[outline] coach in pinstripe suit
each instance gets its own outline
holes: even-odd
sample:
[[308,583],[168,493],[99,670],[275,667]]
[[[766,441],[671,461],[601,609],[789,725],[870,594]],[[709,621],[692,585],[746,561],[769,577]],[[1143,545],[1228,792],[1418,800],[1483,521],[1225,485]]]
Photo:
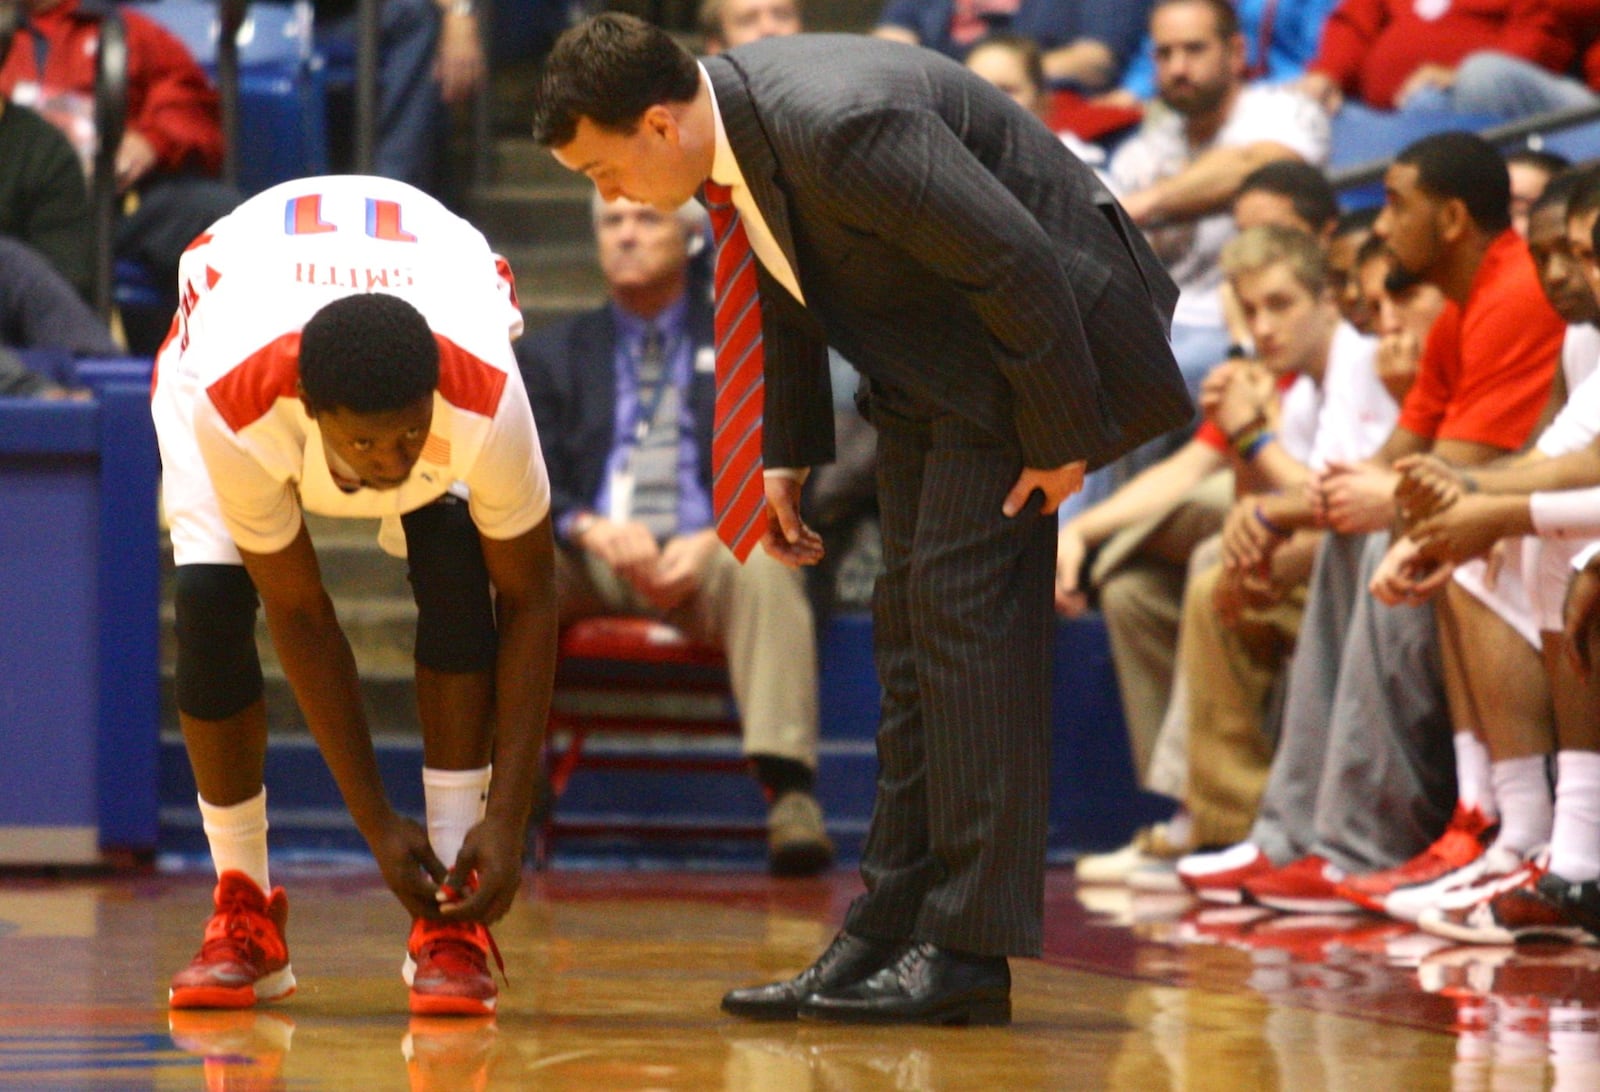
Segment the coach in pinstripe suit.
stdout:
[[1166,341],[1176,290],[1109,194],[1046,128],[985,82],[930,50],[848,36],[806,35],[764,40],[698,63],[662,32],[626,15],[600,15],[566,32],[548,59],[536,104],[534,134],[565,165],[590,177],[602,193],[674,208],[709,180],[728,185],[757,257],[766,358],[765,433],[766,497],[776,525],[762,545],[791,564],[817,560],[821,544],[797,516],[800,470],[832,458],[832,415],[825,345],[831,343],[868,378],[867,413],[880,431],[878,481],[886,567],[874,597],[875,656],[883,692],[877,796],[861,864],[866,887],[830,948],[794,980],[729,993],[723,1008],[750,1017],[882,1022],[997,1023],[1010,1019],[1008,956],[1040,952],[1047,803],[1055,509],[1091,469],[1190,419],[1193,411]]

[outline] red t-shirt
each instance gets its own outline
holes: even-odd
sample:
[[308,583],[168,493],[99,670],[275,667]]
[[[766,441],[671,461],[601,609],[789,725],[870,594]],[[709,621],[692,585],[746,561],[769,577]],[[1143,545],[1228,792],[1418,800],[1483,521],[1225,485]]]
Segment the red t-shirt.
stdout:
[[1422,64],[1433,63],[1453,68],[1468,54],[1491,49],[1530,61],[1555,72],[1563,72],[1574,58],[1575,48],[1548,0],[1341,0],[1325,22],[1316,57],[1307,69],[1328,75],[1350,96],[1378,109],[1394,109],[1395,96],[1408,77]]
[[[118,7],[125,27],[128,62],[127,128],[149,140],[164,171],[194,170],[214,177],[220,170],[224,150],[218,97],[208,78],[179,39],[150,18],[125,6]],[[81,10],[80,0],[66,1],[28,16],[31,29],[17,32],[8,54],[0,60],[0,93],[10,99],[19,81],[37,83],[46,97],[65,91],[93,102],[100,21]],[[39,68],[34,32],[48,43],[43,72]]]
[[1448,301],[1430,330],[1416,378],[1402,406],[1399,425],[1420,436],[1434,440],[1461,440],[1512,450],[1522,447],[1541,416],[1559,358],[1566,327],[1541,290],[1534,262],[1524,241],[1509,229],[1491,243],[1474,278],[1464,308]]

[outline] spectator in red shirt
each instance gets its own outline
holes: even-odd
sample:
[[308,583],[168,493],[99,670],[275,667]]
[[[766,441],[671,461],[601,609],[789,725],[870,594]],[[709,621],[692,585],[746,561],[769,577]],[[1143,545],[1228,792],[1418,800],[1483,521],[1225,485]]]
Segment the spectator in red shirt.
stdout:
[[1318,51],[1302,80],[1302,88],[1333,114],[1349,99],[1376,110],[1443,108],[1460,109],[1453,99],[1471,90],[1460,78],[1458,67],[1468,56],[1489,50],[1522,59],[1559,74],[1573,59],[1573,47],[1548,0],[1341,0],[1326,22]]
[[1561,75],[1544,65],[1503,52],[1487,51],[1468,55],[1459,65],[1453,97],[1458,110],[1509,119],[1595,104],[1600,86],[1600,0],[1547,0],[1559,24],[1561,38],[1573,47],[1577,60]]
[[[128,60],[127,125],[114,161],[118,191],[138,197],[118,226],[114,245],[116,256],[140,262],[158,285],[176,284],[178,255],[199,232],[238,203],[238,194],[216,181],[224,152],[217,93],[179,39],[135,9],[118,7],[125,29]],[[108,6],[96,0],[26,0],[24,20],[0,66],[0,96],[36,108],[66,133],[89,172],[96,142],[94,104],[101,16]],[[155,346],[129,346],[149,351]]]

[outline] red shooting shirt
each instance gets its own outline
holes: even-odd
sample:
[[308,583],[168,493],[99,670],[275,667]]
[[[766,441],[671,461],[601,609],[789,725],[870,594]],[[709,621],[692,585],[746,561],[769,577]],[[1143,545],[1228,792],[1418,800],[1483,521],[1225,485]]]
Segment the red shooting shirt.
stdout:
[[[219,99],[208,78],[179,39],[147,17],[123,5],[118,7],[125,25],[128,56],[128,129],[144,136],[154,146],[162,171],[194,170],[213,176],[219,173],[223,154]],[[0,93],[9,98],[19,82],[35,82],[48,94],[65,91],[94,96],[99,21],[81,11],[81,0],[63,0],[59,4],[28,16],[28,25],[18,31],[0,69]],[[42,74],[37,65],[37,40],[30,27],[49,44]]]
[[[1491,49],[1531,61],[1558,73],[1564,71],[1574,58],[1576,48],[1550,0],[1341,0],[1325,22],[1317,56],[1307,68],[1336,80],[1347,96],[1379,109],[1394,109],[1396,94],[1413,71],[1427,62],[1453,67],[1471,53]],[[1435,17],[1426,19],[1417,9]]]
[[1493,240],[1473,281],[1464,309],[1448,301],[1429,332],[1416,380],[1404,401],[1398,425],[1420,436],[1437,440],[1453,439],[1515,450],[1524,444],[1541,416],[1560,355],[1566,327],[1544,296],[1526,243],[1510,229]]

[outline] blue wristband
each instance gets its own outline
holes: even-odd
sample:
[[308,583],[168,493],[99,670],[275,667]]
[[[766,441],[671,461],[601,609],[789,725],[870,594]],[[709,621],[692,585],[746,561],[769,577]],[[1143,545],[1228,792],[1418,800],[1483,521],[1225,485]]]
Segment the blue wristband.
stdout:
[[1277,538],[1288,538],[1292,534],[1290,530],[1277,525],[1268,518],[1258,503],[1253,510],[1255,519],[1266,530]]
[[1262,431],[1255,437],[1249,443],[1240,454],[1246,463],[1252,462],[1262,449],[1276,438],[1273,431]]

